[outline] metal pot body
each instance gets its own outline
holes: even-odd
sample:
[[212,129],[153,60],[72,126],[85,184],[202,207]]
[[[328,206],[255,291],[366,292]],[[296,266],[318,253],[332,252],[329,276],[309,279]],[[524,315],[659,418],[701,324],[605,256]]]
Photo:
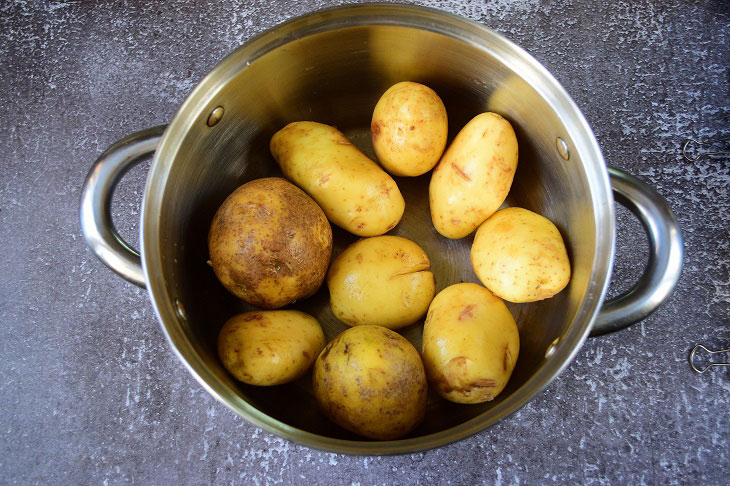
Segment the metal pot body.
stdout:
[[[107,150],[90,174],[82,203],[82,222],[89,246],[109,265],[130,281],[146,286],[170,345],[201,384],[225,405],[262,428],[304,444],[338,452],[376,454],[411,452],[445,444],[482,430],[521,407],[552,380],[576,354],[598,316],[610,278],[614,244],[613,198],[610,178],[597,143],[583,115],[557,81],[526,52],[485,27],[443,12],[415,7],[378,5],[339,8],[317,12],[281,25],[246,43],[223,60],[193,91],[169,125],[133,135]],[[572,264],[572,278],[568,287],[554,298],[531,304],[509,305],[520,330],[521,348],[518,363],[507,388],[492,402],[468,406],[454,404],[431,395],[426,421],[406,439],[386,442],[364,441],[332,424],[316,410],[309,377],[278,387],[252,387],[237,382],[222,368],[216,353],[217,332],[228,317],[251,308],[224,291],[207,264],[207,232],[214,213],[228,194],[247,180],[281,174],[267,147],[271,136],[290,121],[311,120],[336,126],[372,158],[369,130],[372,111],[381,94],[392,84],[406,79],[429,85],[442,97],[448,112],[450,138],[474,116],[485,111],[498,112],[511,122],[518,136],[520,154],[517,174],[506,204],[527,208],[553,220],[565,238]],[[449,241],[436,233],[429,219],[428,174],[414,178],[395,178],[406,200],[406,215],[391,233],[415,240],[431,258],[438,289],[463,281],[476,281],[468,258],[472,237]],[[141,231],[142,268],[105,218],[113,185],[134,158],[157,147],[145,190]],[[674,274],[662,268],[657,278],[663,279],[663,295],[645,274],[644,282],[658,306],[675,284],[681,264],[681,241],[670,211],[642,184],[617,172],[612,177],[651,195],[648,205],[667,214],[651,245],[673,245],[674,254],[659,256],[674,262]],[[329,340],[346,328],[330,313],[326,286],[312,297],[293,306],[317,317]],[[608,325],[639,318],[654,309],[647,305],[637,311],[637,295],[632,296],[632,316],[610,316]],[[334,227],[335,255],[356,238]],[[401,332],[419,348],[422,323]],[[107,190],[91,194],[103,178]]]

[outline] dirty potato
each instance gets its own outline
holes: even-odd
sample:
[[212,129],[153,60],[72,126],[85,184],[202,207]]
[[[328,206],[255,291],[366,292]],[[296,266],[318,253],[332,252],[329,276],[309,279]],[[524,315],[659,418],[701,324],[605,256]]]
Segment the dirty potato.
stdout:
[[423,360],[430,385],[444,398],[457,403],[472,404],[491,400],[500,393],[508,382],[517,361],[519,350],[519,333],[514,319],[501,299],[482,286],[472,283],[461,283],[447,287],[436,296],[430,306],[423,332]]
[[344,428],[364,437],[383,440],[391,440],[404,436],[419,424],[425,416],[427,397],[427,381],[422,361],[416,349],[404,338],[395,332],[380,326],[357,326],[341,333],[327,345],[315,362],[313,373],[314,394],[320,409],[334,422]]
[[429,200],[432,219],[434,226],[439,233],[448,238],[457,239],[468,235],[498,209],[508,195],[516,170],[518,158],[518,148],[515,133],[509,122],[496,113],[487,112],[474,117],[457,135],[443,156],[433,172],[429,188]]
[[330,260],[332,245],[332,233],[330,225],[320,207],[308,196],[296,186],[281,178],[265,178],[251,181],[238,188],[225,200],[216,213],[211,225],[208,239],[210,262],[218,279],[231,293],[251,304],[266,309],[278,308],[311,295],[321,286]]
[[336,128],[315,122],[303,121],[289,124],[274,135],[270,142],[270,150],[286,177],[303,189],[320,205],[331,222],[357,236],[374,236],[383,234],[395,227],[403,215],[405,202],[394,180],[377,164],[360,151]]
[[325,338],[319,323],[312,317],[302,312],[287,310],[248,312],[234,316],[225,323],[218,336],[218,354],[225,368],[238,380],[251,385],[270,386],[289,382],[303,375],[310,367],[325,345]]
[[476,233],[471,251],[471,259],[474,270],[480,281],[496,295],[508,301],[519,303],[537,301],[551,297],[563,290],[569,282],[571,274],[570,263],[564,241],[559,231],[551,221],[540,215],[523,208],[511,207],[497,212],[481,225]]
[[351,326],[360,325],[381,325],[394,330],[414,323],[426,313],[435,291],[435,281],[430,269],[430,259],[419,246],[406,238],[387,235],[362,239],[350,245],[333,261],[327,276],[332,313],[341,321]]
[[431,170],[439,160],[445,148],[448,134],[448,122],[446,110],[441,99],[431,88],[415,82],[400,82],[389,88],[378,101],[374,110],[371,123],[371,135],[373,145],[378,161],[389,173],[399,176],[418,176]]

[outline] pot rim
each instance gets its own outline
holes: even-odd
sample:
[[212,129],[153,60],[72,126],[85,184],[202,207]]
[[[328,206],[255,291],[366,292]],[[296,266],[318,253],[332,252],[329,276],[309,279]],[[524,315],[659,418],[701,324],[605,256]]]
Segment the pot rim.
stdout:
[[[150,169],[143,198],[140,234],[142,264],[152,305],[169,345],[194,378],[216,399],[233,411],[262,429],[295,442],[326,451],[353,454],[381,455],[419,452],[460,440],[481,431],[515,412],[551,383],[574,358],[587,338],[605,297],[613,265],[615,233],[613,196],[605,163],[597,142],[583,114],[561,85],[542,65],[523,49],[485,26],[460,16],[432,8],[398,4],[366,4],[343,6],[314,11],[279,24],[250,39],[227,56],[201,81],[184,102],[163,135]],[[572,325],[552,354],[523,385],[493,408],[457,426],[429,435],[390,441],[366,441],[337,439],[316,434],[292,427],[266,414],[225,388],[207,367],[179,325],[170,323],[180,320],[176,311],[175,296],[168,292],[162,272],[162,254],[159,242],[160,214],[165,186],[175,158],[185,135],[200,118],[222,87],[235,75],[256,59],[294,39],[334,29],[367,25],[389,25],[418,28],[449,36],[467,43],[505,62],[546,100],[563,122],[577,153],[581,155],[591,193],[597,235],[593,258],[593,269],[586,295],[577,312]]]

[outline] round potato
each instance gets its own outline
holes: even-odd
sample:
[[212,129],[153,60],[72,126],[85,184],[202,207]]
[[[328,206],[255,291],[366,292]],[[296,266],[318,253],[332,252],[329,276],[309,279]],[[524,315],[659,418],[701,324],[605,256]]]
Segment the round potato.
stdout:
[[421,422],[425,415],[427,399],[427,381],[422,361],[416,349],[404,338],[395,332],[380,326],[360,326],[344,331],[329,343],[316,360],[313,372],[314,395],[320,408],[333,422],[359,435],[374,439],[391,440],[405,435]]
[[474,283],[461,283],[447,287],[436,296],[430,306],[423,333],[423,360],[430,385],[445,399],[458,403],[473,404],[491,400],[501,392],[510,378],[519,354],[519,332],[513,317],[501,299],[495,296],[488,290]]
[[307,192],[320,205],[331,222],[357,236],[374,236],[383,234],[397,225],[403,215],[405,202],[394,180],[377,164],[360,151],[337,128],[314,122],[304,121],[291,123],[275,134],[270,141],[270,150],[285,176]]
[[421,84],[412,82],[400,82],[389,88],[382,96],[375,107],[371,124],[371,137],[376,156],[381,165],[392,174],[400,176],[416,176],[424,174],[433,168],[439,160],[446,146],[448,131],[448,122],[446,110],[440,97],[430,88]]
[[481,225],[475,236],[471,251],[471,259],[474,270],[480,281],[496,295],[508,301],[517,303],[532,302],[552,297],[566,287],[570,279],[571,270],[566,248],[560,232],[549,219],[523,208],[511,207],[497,212]]
[[518,148],[515,133],[509,122],[496,113],[487,112],[474,117],[457,135],[433,172],[429,188],[430,209],[434,226],[439,233],[448,238],[457,239],[468,235],[498,209],[508,195],[516,170],[518,158]]
[[332,242],[332,230],[322,210],[313,200],[297,187],[282,178],[265,178],[251,181],[238,188],[225,200],[216,213],[210,228],[208,241],[211,264],[220,282],[234,295],[255,306],[267,309],[278,308],[311,295],[322,285],[331,256]]
[[327,277],[332,312],[340,320],[349,326],[364,325],[380,325],[394,330],[414,323],[425,314],[435,292],[435,281],[430,269],[430,259],[417,244],[405,238],[390,235],[362,239],[350,245],[335,259],[330,267]]
[[218,336],[218,354],[225,368],[238,380],[248,384],[264,386],[278,385],[292,381],[306,373],[325,345],[325,338],[319,323],[312,317],[302,312],[288,310],[248,312],[234,316],[225,323]]

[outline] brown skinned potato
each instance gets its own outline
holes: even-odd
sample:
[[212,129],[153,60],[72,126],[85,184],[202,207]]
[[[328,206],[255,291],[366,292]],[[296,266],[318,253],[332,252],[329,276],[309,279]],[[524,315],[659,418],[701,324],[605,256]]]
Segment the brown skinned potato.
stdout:
[[234,191],[224,202],[215,215],[210,229],[208,241],[211,263],[217,277],[227,290],[250,304],[267,309],[275,309],[311,295],[321,286],[327,270],[332,250],[332,232],[329,223],[320,207],[304,192],[282,178],[263,178],[246,183]]

